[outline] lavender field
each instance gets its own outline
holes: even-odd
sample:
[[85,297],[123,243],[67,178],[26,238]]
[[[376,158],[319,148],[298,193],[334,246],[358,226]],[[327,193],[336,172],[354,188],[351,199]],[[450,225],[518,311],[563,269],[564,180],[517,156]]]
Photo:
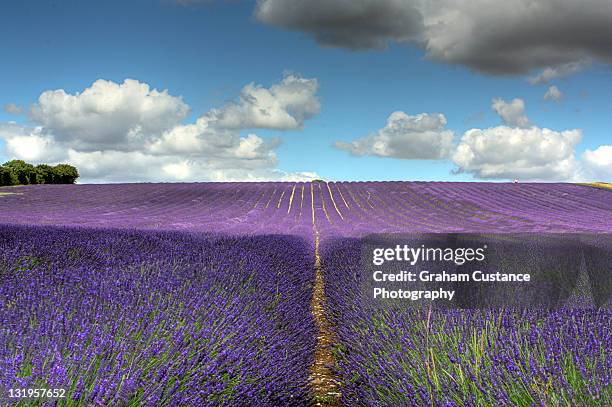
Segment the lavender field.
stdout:
[[605,217],[612,209],[609,190],[570,184],[539,184],[412,182],[269,183],[132,184],[96,185],[45,185],[5,188],[6,192],[0,199],[0,222],[11,224],[169,230],[178,230],[235,235],[282,233],[313,240],[312,229],[315,225],[324,238],[335,236],[359,236],[370,233],[407,231],[440,232],[482,231],[487,232],[586,232],[610,233],[612,227]]
[[60,405],[359,405],[410,406],[585,405],[604,406],[612,404],[610,377],[612,370],[612,311],[605,305],[547,310],[414,309],[372,300],[359,291],[360,244],[363,237],[375,233],[584,233],[607,236],[612,232],[612,190],[569,184],[359,182],[355,183],[314,182],[308,183],[249,183],[42,185],[0,189],[0,403],[9,402],[8,388],[66,388],[66,398],[51,402]]

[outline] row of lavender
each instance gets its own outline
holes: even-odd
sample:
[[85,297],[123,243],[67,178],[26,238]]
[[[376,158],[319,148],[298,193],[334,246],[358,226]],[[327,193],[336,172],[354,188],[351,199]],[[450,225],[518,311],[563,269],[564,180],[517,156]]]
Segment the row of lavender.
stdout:
[[0,231],[0,404],[19,401],[8,399],[9,389],[62,388],[67,390],[63,405],[234,405],[257,399],[263,405],[306,404],[310,398],[307,384],[308,370],[313,358],[315,330],[309,307],[312,290],[312,251],[303,240],[288,236],[217,237],[184,233],[3,226]]
[[66,186],[54,185],[15,187],[0,195],[0,223],[37,224],[198,231],[214,231],[231,235],[285,233],[311,238],[313,225],[326,236],[335,235],[357,236],[377,232],[419,231],[430,232],[508,231],[519,232],[610,232],[611,227],[604,216],[612,211],[610,191],[580,185],[564,184],[434,183],[408,182],[364,182],[354,183],[313,182],[309,183],[230,183],[75,185]]
[[[386,300],[374,299],[366,281],[370,276],[363,272],[362,238],[330,240],[322,249],[322,265],[327,281],[326,291],[332,323],[336,327],[337,341],[334,351],[337,362],[336,372],[342,384],[342,399],[345,405],[432,406],[530,406],[534,405],[607,406],[612,404],[612,311],[608,308],[587,307],[525,308],[441,308],[426,304],[418,306],[406,300]],[[612,257],[608,256],[607,273],[612,265]]]

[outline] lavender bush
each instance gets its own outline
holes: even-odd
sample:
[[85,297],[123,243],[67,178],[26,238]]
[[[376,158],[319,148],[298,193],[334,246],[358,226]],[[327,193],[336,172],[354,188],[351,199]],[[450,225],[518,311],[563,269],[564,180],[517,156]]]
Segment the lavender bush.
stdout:
[[249,238],[205,237],[186,234],[19,227],[5,226],[0,229],[0,384],[3,398],[8,388],[68,388],[66,405],[94,404],[173,405],[235,405],[258,399],[264,405],[303,404],[308,399],[307,372],[312,359],[315,333],[308,306],[311,294],[312,274],[309,269],[313,259],[300,239],[281,236],[262,236]]
[[612,401],[610,374],[612,370],[612,311],[603,308],[509,309],[451,309],[417,308],[400,301],[373,300],[370,291],[363,291],[363,280],[370,277],[361,272],[361,240],[354,238],[337,240],[327,245],[323,253],[323,266],[328,277],[327,294],[330,302],[331,316],[339,337],[335,352],[338,363],[337,372],[343,383],[343,400],[346,405],[439,406],[484,406],[581,405],[608,406]]

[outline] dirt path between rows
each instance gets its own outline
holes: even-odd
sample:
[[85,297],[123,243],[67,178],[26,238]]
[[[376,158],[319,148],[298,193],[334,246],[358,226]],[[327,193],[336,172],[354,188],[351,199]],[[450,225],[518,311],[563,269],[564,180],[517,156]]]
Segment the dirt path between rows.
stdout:
[[315,351],[315,359],[313,364],[310,369],[310,375],[309,380],[314,396],[315,401],[314,406],[341,406],[340,399],[341,396],[339,383],[334,374],[333,369],[335,365],[335,359],[332,351],[332,347],[335,342],[335,335],[331,324],[327,316],[327,303],[325,295],[325,288],[323,272],[321,268],[321,260],[319,250],[319,233],[313,225],[315,236],[315,278],[313,296],[311,303],[311,309],[317,330],[317,341]]

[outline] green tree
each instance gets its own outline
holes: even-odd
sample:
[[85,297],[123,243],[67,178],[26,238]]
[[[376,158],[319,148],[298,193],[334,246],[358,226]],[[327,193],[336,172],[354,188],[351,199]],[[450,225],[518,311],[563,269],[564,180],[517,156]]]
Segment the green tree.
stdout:
[[3,164],[4,167],[11,169],[17,178],[17,183],[19,184],[26,185],[32,183],[36,183],[36,174],[34,166],[22,160],[12,160]]
[[63,184],[71,184],[75,183],[79,176],[77,168],[71,165],[67,164],[59,164],[53,167],[54,183]]
[[18,182],[17,177],[11,168],[0,166],[0,186],[7,186],[16,185]]
[[51,184],[55,183],[54,180],[54,172],[53,167],[46,164],[40,164],[35,167],[36,175],[36,184]]

